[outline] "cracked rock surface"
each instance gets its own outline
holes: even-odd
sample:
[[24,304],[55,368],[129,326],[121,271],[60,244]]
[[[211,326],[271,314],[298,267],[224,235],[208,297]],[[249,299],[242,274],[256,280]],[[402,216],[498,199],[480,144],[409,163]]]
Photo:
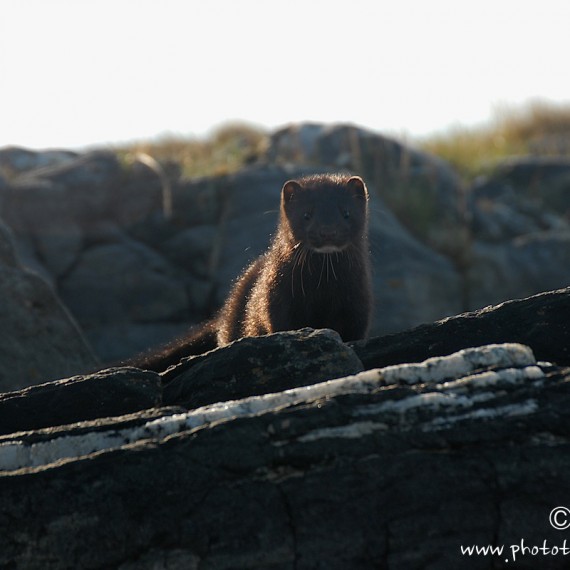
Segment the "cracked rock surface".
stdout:
[[[0,442],[2,520],[11,522],[0,538],[0,563],[25,568],[318,568],[324,562],[328,568],[460,568],[460,544],[513,542],[521,535],[529,541],[556,537],[544,517],[569,489],[565,474],[570,466],[567,437],[570,370],[537,365],[528,347],[512,344],[468,351],[411,369],[408,365],[369,371],[307,387],[212,405],[190,411],[165,410],[53,429],[7,435]],[[473,371],[455,373],[476,359]]]
[[[413,569],[504,568],[514,566],[507,556],[462,557],[460,547],[474,545],[548,544],[561,546],[561,534],[548,523],[549,512],[569,496],[570,370],[565,362],[546,361],[529,327],[526,345],[513,338],[447,351],[441,331],[456,320],[434,324],[430,358],[379,367],[362,366],[383,343],[379,338],[350,349],[333,332],[305,330],[249,339],[182,362],[161,375],[133,369],[113,369],[0,396],[0,406],[28,406],[0,436],[0,568],[236,569],[399,568]],[[529,305],[542,317],[535,334],[542,335],[550,322],[551,345],[564,340],[565,290],[509,306],[511,320],[528,316]],[[520,556],[516,568],[567,568],[564,557]],[[29,427],[35,406],[45,410],[41,425]],[[486,318],[504,319],[502,306],[486,310]],[[419,344],[416,329],[409,332],[410,355]],[[384,337],[387,355],[394,346],[392,337]],[[461,340],[450,333],[448,346]],[[556,317],[547,307],[557,301]],[[471,314],[453,318],[473,322]],[[223,376],[229,378],[224,399]],[[322,360],[318,377],[315,361]]]

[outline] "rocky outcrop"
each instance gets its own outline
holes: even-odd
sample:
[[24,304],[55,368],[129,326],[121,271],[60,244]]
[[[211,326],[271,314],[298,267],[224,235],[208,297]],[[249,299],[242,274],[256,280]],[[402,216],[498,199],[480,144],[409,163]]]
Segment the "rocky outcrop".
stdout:
[[476,307],[500,302],[509,299],[523,298],[543,290],[556,289],[570,284],[570,231],[552,231],[535,233],[522,236],[506,243],[492,244],[485,242],[474,243],[471,253],[471,264],[467,272],[471,304]]
[[97,362],[75,322],[44,280],[38,276],[24,269],[18,261],[12,243],[12,235],[5,225],[0,223],[0,373],[0,390],[7,391],[66,376],[94,368]]
[[462,314],[396,334],[351,344],[366,368],[387,366],[412,361],[420,361],[431,357],[444,355],[454,351],[490,343],[520,343],[530,346],[538,359],[546,361],[552,361],[564,366],[570,366],[570,288],[545,293],[519,300],[513,300],[472,312]]
[[226,346],[203,355],[185,359],[182,363],[164,372],[162,377],[165,382],[163,404],[168,405],[181,405],[190,409],[226,400],[232,400],[305,386],[333,378],[355,374],[363,370],[363,365],[353,350],[343,344],[338,333],[328,330],[303,329],[298,331],[268,335],[261,340],[257,338],[242,338]]
[[569,246],[570,240],[570,209],[568,198],[570,187],[570,160],[526,158],[507,161],[497,167],[492,175],[475,183],[468,193],[468,210],[471,222],[472,246],[468,253],[468,267],[465,275],[470,307],[474,308],[515,298],[521,298],[538,292],[567,286],[570,282]]
[[348,125],[299,124],[281,129],[272,135],[266,157],[270,162],[314,166],[324,166],[335,169],[344,168],[362,175],[400,221],[417,239],[439,251],[450,253],[462,246],[464,217],[462,185],[458,176],[444,161],[395,140],[364,129]]
[[59,150],[35,151],[15,146],[0,148],[0,169],[9,175],[13,176],[17,174],[44,167],[60,165],[73,160],[79,155],[74,152],[66,150]]
[[0,434],[7,434],[19,431],[34,430],[101,418],[126,414],[160,406],[162,399],[161,380],[154,372],[124,368],[126,369],[103,371],[85,376],[78,376],[34,386],[21,390],[0,395]]
[[371,334],[375,336],[393,333],[464,311],[567,286],[570,282],[568,251],[570,228],[566,202],[570,167],[563,159],[518,159],[498,167],[491,175],[467,187],[446,163],[392,139],[351,125],[301,124],[285,128],[272,134],[268,150],[257,162],[231,175],[183,180],[176,169],[164,168],[145,158],[128,165],[109,152],[90,152],[82,155],[26,152],[21,149],[0,150],[0,169],[6,176],[0,184],[0,214],[15,233],[18,256],[52,286],[73,314],[101,359],[111,364],[168,341],[211,316],[224,301],[234,279],[267,246],[276,226],[280,189],[285,180],[309,173],[349,169],[364,176],[370,189],[370,235],[375,303]]
[[[563,161],[513,162],[467,192],[446,164],[377,134],[348,126],[305,125],[276,132],[264,160],[233,175],[184,181],[141,160],[128,167],[111,153],[45,154],[13,149],[0,150],[0,213],[16,235],[0,224],[0,363],[0,406],[0,566],[11,568],[227,568],[503,568],[566,568],[564,556],[534,554],[533,547],[563,547],[548,514],[568,496],[568,437],[570,391],[570,281],[568,257],[567,166]],[[303,330],[245,339],[181,362],[160,374],[131,368],[112,368],[93,373],[96,361],[54,289],[73,312],[100,355],[107,360],[120,359],[179,333],[220,306],[235,275],[265,248],[275,227],[280,187],[289,177],[345,167],[365,175],[371,192],[370,232],[376,302],[372,335],[383,335],[345,346],[335,332]],[[500,555],[478,556],[470,547],[502,547]],[[450,317],[460,311],[513,297],[505,303]],[[42,276],[23,270],[19,258]],[[520,299],[548,288],[556,290]]]
[[[57,393],[57,403],[43,422],[58,426],[0,436],[0,565],[17,568],[282,568],[454,568],[537,567],[537,557],[515,549],[521,546],[559,545],[561,533],[549,524],[549,514],[568,492],[567,425],[570,421],[570,368],[538,360],[530,347],[518,343],[486,344],[495,327],[502,326],[506,317],[528,331],[525,338],[543,354],[540,341],[547,327],[551,338],[567,335],[568,289],[488,310],[485,314],[456,316],[466,326],[453,328],[447,347],[440,341],[435,351],[442,354],[424,361],[360,370],[360,360],[329,331],[299,331],[248,339],[184,361],[161,375],[128,369],[119,369],[0,397],[0,407],[17,398],[30,404],[20,429],[29,423],[37,399]],[[81,411],[65,426],[73,398],[83,401],[90,384],[112,395],[121,384],[126,389],[114,398],[102,398],[94,419],[78,421],[89,410]],[[500,556],[468,556],[466,548],[491,545],[504,548]],[[453,343],[468,343],[475,337],[485,346],[447,353]],[[390,337],[353,348],[366,361],[365,349],[390,344]],[[551,556],[540,567],[565,568],[563,556]],[[432,324],[432,335],[452,324],[452,320]],[[411,354],[418,331],[409,331]],[[423,353],[433,351],[426,332]],[[311,358],[316,355],[323,365],[315,367]],[[140,406],[150,408],[119,416]],[[165,395],[174,407],[163,408]],[[167,397],[169,386],[180,383]]]
[[[543,291],[567,286],[570,282],[566,251],[570,233],[570,214],[568,196],[570,185],[570,162],[564,158],[543,158],[531,157],[512,159],[498,165],[491,174],[467,188],[447,165],[436,159],[391,139],[351,126],[330,126],[314,124],[300,124],[285,128],[272,135],[268,156],[270,161],[345,167],[361,173],[370,181],[390,209],[412,234],[426,245],[451,259],[461,278],[460,300],[463,309],[473,309],[514,298],[521,298]],[[415,289],[421,294],[421,285]]]
[[[0,191],[0,213],[15,230],[20,254],[33,269],[49,280],[85,331],[85,335],[105,362],[116,362],[172,338],[213,313],[223,303],[233,281],[248,263],[265,249],[276,227],[281,188],[285,180],[317,171],[338,170],[339,166],[295,166],[261,163],[231,175],[199,180],[171,180],[172,215],[164,216],[159,176],[142,163],[123,167],[111,153],[94,152],[65,163],[26,172],[12,179],[7,189]],[[371,180],[370,240],[374,266],[375,313],[372,322],[372,335],[393,332],[461,311],[461,283],[452,261],[418,241],[390,211]]]
[[[533,157],[521,157],[508,160],[498,165],[491,176],[477,184],[475,191],[475,199],[483,197],[494,199],[501,202],[511,200],[515,194],[518,203],[518,207],[536,215],[540,211],[560,216],[568,222],[570,218],[570,205],[568,201],[568,190],[570,186],[570,159],[561,157],[551,157],[547,158]],[[548,224],[547,217],[542,223]]]

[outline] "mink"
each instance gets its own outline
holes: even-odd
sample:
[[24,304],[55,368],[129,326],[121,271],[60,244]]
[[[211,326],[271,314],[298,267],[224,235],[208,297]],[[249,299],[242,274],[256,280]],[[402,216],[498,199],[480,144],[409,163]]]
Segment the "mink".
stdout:
[[345,342],[365,338],[369,327],[372,307],[371,267],[367,235],[368,191],[361,177],[341,174],[310,175],[286,182],[282,189],[278,228],[268,250],[249,265],[235,283],[226,301],[215,318],[151,355],[129,363],[140,367],[160,371],[177,362],[183,357],[201,353],[229,343],[239,338],[302,328],[329,328],[337,331]]

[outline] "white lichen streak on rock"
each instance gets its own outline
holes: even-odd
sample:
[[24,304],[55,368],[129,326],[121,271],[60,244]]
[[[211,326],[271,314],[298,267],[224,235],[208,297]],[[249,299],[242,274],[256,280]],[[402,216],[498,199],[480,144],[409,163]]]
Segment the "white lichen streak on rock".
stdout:
[[[455,380],[437,384],[433,388],[439,391],[432,391],[382,403],[360,406],[354,410],[354,415],[359,416],[396,414],[401,417],[416,409],[445,409],[446,415],[442,416],[423,424],[423,429],[443,427],[460,420],[493,418],[501,415],[508,416],[519,415],[536,411],[537,405],[535,400],[529,400],[522,403],[499,407],[480,408],[466,413],[456,414],[459,410],[463,411],[476,405],[493,400],[496,396],[495,392],[487,390],[501,385],[510,385],[523,384],[528,382],[541,383],[544,378],[544,372],[537,366],[527,366],[523,368],[509,368],[501,370],[483,372]],[[409,419],[410,423],[417,421],[414,419]]]
[[358,422],[343,426],[339,426],[314,430],[298,438],[299,442],[308,442],[326,438],[343,438],[356,439],[366,435],[369,435],[377,431],[384,431],[388,429],[388,425],[381,422],[368,422]]
[[449,379],[458,379],[470,374],[477,370],[492,367],[499,369],[514,367],[520,368],[537,364],[532,351],[529,347],[514,343],[493,344],[482,347],[465,349],[448,356],[430,358],[419,364],[409,364],[390,366],[382,369],[382,375],[386,384],[392,384],[398,382],[410,384],[440,382]]
[[535,399],[529,399],[528,400],[515,404],[490,408],[484,408],[478,409],[462,414],[439,417],[432,420],[423,426],[424,430],[448,428],[453,424],[462,421],[480,419],[492,419],[500,417],[513,417],[527,415],[536,412],[539,407]]
[[[170,435],[218,422],[270,412],[307,402],[348,394],[365,394],[380,390],[388,384],[409,384],[426,383],[435,384],[438,391],[430,392],[359,408],[356,413],[404,413],[421,406],[432,409],[443,408],[468,408],[477,403],[493,397],[491,392],[468,395],[469,387],[489,387],[502,381],[511,382],[540,379],[543,375],[528,347],[516,344],[504,344],[464,350],[446,357],[431,358],[420,364],[407,364],[362,372],[356,375],[277,393],[214,404],[189,412],[156,419],[139,426],[115,430],[99,431],[59,437],[31,444],[16,439],[0,444],[0,470],[10,471],[28,467],[40,467],[67,459],[84,457],[97,452],[114,450],[150,440],[161,441]],[[321,438],[325,432],[343,437],[357,437],[383,428],[384,424],[373,422],[361,422],[348,426],[319,430]],[[486,368],[507,369],[476,374],[470,373]]]

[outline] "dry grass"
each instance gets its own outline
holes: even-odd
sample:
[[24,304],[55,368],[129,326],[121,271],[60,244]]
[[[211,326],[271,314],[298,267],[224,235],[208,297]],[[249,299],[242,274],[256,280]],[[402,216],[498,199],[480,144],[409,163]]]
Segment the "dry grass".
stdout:
[[172,136],[149,141],[143,141],[117,148],[116,151],[125,164],[132,163],[138,153],[146,153],[162,163],[176,163],[181,169],[183,177],[194,177],[227,174],[238,170],[247,162],[262,152],[267,144],[267,134],[260,129],[245,124],[233,123],[222,126],[215,130],[210,137],[203,139]]
[[444,134],[432,137],[419,143],[423,149],[448,161],[463,175],[470,178],[490,170],[499,160],[514,156],[528,155],[541,156],[561,156],[570,157],[570,105],[556,105],[538,101],[520,108],[504,108],[497,110],[493,118],[488,125],[478,128],[458,128]]
[[[518,108],[502,108],[497,110],[487,125],[477,128],[458,128],[429,138],[418,143],[421,148],[449,162],[465,177],[469,179],[492,170],[499,161],[509,157],[525,155],[570,157],[570,104],[554,104],[538,101]],[[163,163],[177,163],[186,177],[227,174],[238,170],[247,162],[264,151],[268,142],[268,134],[261,129],[242,123],[225,124],[213,132],[211,136],[203,139],[179,137],[165,137],[160,139],[135,143],[116,149],[119,155],[126,164],[131,163],[137,153],[146,153]]]

